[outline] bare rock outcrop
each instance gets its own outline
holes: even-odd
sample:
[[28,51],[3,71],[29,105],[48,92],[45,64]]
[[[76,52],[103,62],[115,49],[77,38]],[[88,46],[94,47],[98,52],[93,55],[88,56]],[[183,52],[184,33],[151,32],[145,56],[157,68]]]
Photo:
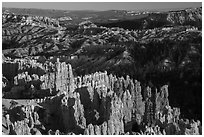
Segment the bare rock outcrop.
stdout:
[[[30,61],[30,65],[24,66],[22,62],[18,70],[19,72],[14,78],[14,86],[10,90],[11,95],[17,94],[21,96],[22,91],[28,91],[28,93],[36,93],[41,90],[41,94],[47,90],[51,92],[56,91],[57,94],[47,97],[34,99],[29,103],[35,102],[44,108],[43,113],[43,117],[38,114],[40,112],[34,110],[32,106],[22,107],[22,111],[19,111],[20,119],[15,123],[9,124],[14,134],[41,134],[40,129],[35,128],[36,125],[45,125],[50,130],[49,134],[61,134],[61,132],[68,134],[104,135],[142,134],[201,134],[201,123],[193,121],[189,122],[180,119],[180,108],[170,108],[168,97],[168,86],[166,85],[162,86],[159,91],[156,88],[148,86],[142,88],[139,81],[133,80],[128,76],[126,78],[122,77],[119,78],[112,74],[108,75],[107,72],[98,72],[80,77],[81,76],[74,77],[72,70],[71,65],[57,60],[55,64],[49,63],[45,63],[40,65],[45,74],[40,76],[38,72],[34,73],[30,73],[26,71],[36,65],[31,65],[34,61]],[[131,132],[134,131],[138,130],[138,132]],[[60,125],[57,128],[56,125]]]

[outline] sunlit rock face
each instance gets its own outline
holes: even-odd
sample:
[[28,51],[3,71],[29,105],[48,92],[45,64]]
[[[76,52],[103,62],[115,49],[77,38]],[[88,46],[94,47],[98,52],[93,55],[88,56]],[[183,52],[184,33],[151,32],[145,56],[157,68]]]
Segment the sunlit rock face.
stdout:
[[[202,71],[202,30],[200,26],[202,22],[202,15],[201,8],[197,8],[161,13],[148,13],[142,12],[143,18],[129,21],[118,20],[113,18],[111,23],[97,22],[87,20],[70,26],[63,25],[58,21],[75,21],[76,18],[67,17],[55,19],[49,17],[21,15],[10,14],[5,12],[3,13],[2,40],[3,55],[2,56],[2,134],[21,135],[105,135],[202,135],[202,124],[199,120],[200,112],[199,107],[202,106],[202,99],[201,95],[202,81],[201,77]],[[125,14],[133,16],[131,12],[120,11],[120,16]],[[133,23],[130,21],[134,21],[133,29],[128,23]],[[186,118],[187,113],[189,119]]]
[[[60,130],[59,134],[65,134],[73,132],[75,134],[98,135],[113,135],[132,134],[137,134],[136,130],[142,131],[143,125],[145,129],[144,134],[200,134],[201,125],[199,121],[192,121],[188,123],[179,118],[180,114],[180,108],[170,108],[168,97],[168,86],[166,85],[162,86],[159,90],[151,88],[148,86],[142,89],[139,82],[136,80],[132,80],[128,75],[126,78],[113,76],[112,74],[108,75],[107,72],[98,72],[80,77],[74,77],[72,71],[72,65],[57,61],[53,67],[57,70],[54,76],[53,85],[59,85],[54,87],[58,93],[51,97],[45,97],[41,99],[33,99],[25,104],[22,105],[16,100],[12,109],[7,111],[5,117],[7,127],[5,131],[9,134],[41,134],[47,130],[46,128],[50,128],[49,134],[58,134],[58,130]],[[18,92],[18,94],[24,91],[28,83],[32,81],[32,78],[39,80],[38,70],[36,74],[30,75],[26,72],[19,73],[14,79],[15,88],[13,87],[7,94],[8,98]],[[16,117],[13,111],[19,112],[20,116],[14,124],[11,121]],[[162,131],[157,131],[156,127],[153,131],[147,131],[153,127],[151,126],[157,126],[163,129]],[[36,124],[44,127],[43,132],[41,128],[34,128]],[[192,125],[190,130],[183,125]],[[32,84],[31,89],[36,90],[35,84]],[[49,73],[49,69],[45,67],[45,73]],[[34,93],[37,91],[28,90],[28,93]],[[44,84],[44,88],[52,89]],[[55,126],[61,122],[62,122],[59,127]],[[36,102],[38,106],[31,105]],[[46,92],[42,88],[40,92]],[[25,129],[21,131],[18,127]],[[140,94],[143,90],[144,95]],[[136,129],[135,125],[140,129]],[[51,127],[47,125],[52,124]],[[28,95],[32,96],[32,94],[27,94]],[[26,94],[20,94],[22,96]],[[139,134],[144,132],[138,132]],[[48,80],[53,80],[49,78]]]

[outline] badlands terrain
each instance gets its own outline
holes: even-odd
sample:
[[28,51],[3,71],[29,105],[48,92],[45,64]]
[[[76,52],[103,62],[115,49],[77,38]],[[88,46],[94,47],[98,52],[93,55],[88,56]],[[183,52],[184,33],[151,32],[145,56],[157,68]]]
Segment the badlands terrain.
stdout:
[[171,11],[126,11],[122,10],[98,11],[74,11],[52,10],[28,9],[3,8],[2,15],[2,134],[17,135],[63,135],[67,134],[71,135],[75,134],[96,135],[139,135],[143,134],[152,135],[173,135],[177,134],[182,135],[186,134],[197,135],[202,134],[202,29],[202,7]]

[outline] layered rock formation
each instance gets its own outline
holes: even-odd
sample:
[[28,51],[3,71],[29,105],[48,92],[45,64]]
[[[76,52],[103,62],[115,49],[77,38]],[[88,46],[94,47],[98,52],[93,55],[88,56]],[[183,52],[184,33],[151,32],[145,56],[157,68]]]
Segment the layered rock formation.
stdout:
[[[142,22],[144,21],[149,22],[149,27],[145,28],[144,24],[137,25],[137,20],[134,24],[128,26],[139,26],[146,29],[139,29],[141,30],[121,27],[127,23],[125,21],[123,25],[116,27],[118,25],[114,25],[111,27],[103,27],[99,25],[98,26],[91,22],[87,21],[80,23],[73,28],[69,27],[65,28],[58,26],[57,19],[51,19],[47,17],[31,16],[3,14],[3,20],[4,18],[2,29],[3,53],[11,57],[20,57],[41,55],[50,56],[54,53],[56,55],[67,55],[66,52],[76,48],[85,47],[89,45],[93,45],[122,44],[130,42],[135,42],[152,41],[153,37],[161,41],[165,40],[166,36],[173,40],[178,41],[184,40],[190,36],[194,36],[194,33],[201,35],[199,31],[202,20],[201,7],[196,9],[192,9],[172,12],[168,12],[168,14],[161,13],[157,14],[151,14],[146,17],[148,18],[138,22]],[[159,22],[166,22],[160,26],[152,27]],[[25,24],[26,21],[35,25]],[[180,34],[181,30],[187,32]],[[177,26],[179,25],[186,25],[184,26]],[[14,48],[14,51],[10,50]],[[187,30],[192,30],[190,31],[185,31]]]
[[22,24],[20,25],[30,25],[37,26],[35,25],[45,26],[60,27],[59,25],[59,21],[53,18],[45,17],[41,16],[37,16],[21,15],[17,15],[6,12],[3,12],[3,17],[2,15],[3,23],[11,22],[20,23]]
[[171,22],[173,24],[179,24],[184,25],[189,23],[193,23],[193,22],[195,23],[199,21],[202,21],[202,8],[197,8],[193,9],[189,9],[177,11],[173,11],[169,13],[168,12],[167,20]]
[[[19,87],[23,87],[21,88],[27,90],[33,90],[33,92],[48,91],[51,95],[54,94],[59,91],[64,92],[74,91],[74,80],[71,66],[70,65],[65,63],[61,63],[58,61],[54,64],[50,62],[42,63],[37,62],[37,60],[21,59],[17,59],[12,61],[7,61],[3,63],[3,74],[9,81],[11,85],[15,85],[11,88],[14,89],[14,90]],[[8,70],[10,70],[9,72],[8,74]]]
[[[7,121],[11,121],[14,119],[18,121],[7,125],[7,131],[11,134],[42,134],[40,132],[52,134],[66,134],[70,133],[92,135],[111,135],[134,134],[200,134],[201,123],[193,121],[189,123],[187,123],[179,118],[180,113],[180,109],[170,107],[168,99],[168,86],[166,85],[162,87],[159,91],[155,88],[149,86],[142,88],[140,84],[137,80],[133,80],[128,76],[125,78],[119,78],[111,74],[109,75],[105,72],[98,72],[80,77],[81,76],[74,77],[72,70],[71,65],[58,60],[55,64],[50,63],[41,67],[45,74],[41,75],[37,73],[30,76],[27,71],[28,69],[33,68],[28,65],[27,69],[21,64],[18,70],[23,70],[23,72],[14,77],[14,85],[17,85],[19,92],[26,88],[28,83],[36,80],[36,79],[41,81],[41,94],[46,93],[43,89],[53,89],[59,93],[51,97],[45,97],[41,99],[34,99],[29,102],[35,102],[42,106],[44,110],[36,111],[36,113],[33,105],[22,105],[18,107],[14,105],[13,109],[10,108],[3,116],[7,114]],[[31,97],[35,96],[36,85],[33,83],[31,87],[30,95],[26,95]],[[12,113],[16,108],[19,112],[19,116],[18,120],[16,119],[16,115]],[[53,78],[49,74],[52,70]],[[36,124],[42,125],[36,128]],[[14,87],[7,94],[14,91],[12,91]],[[25,96],[23,93],[18,95]],[[190,124],[190,128],[186,127]],[[57,128],[57,126],[60,122],[61,123]],[[159,129],[154,127],[154,126],[159,127]]]
[[[202,30],[201,28],[202,18],[201,8],[188,9],[163,13],[149,13],[143,12],[144,16],[135,20],[115,22],[115,24],[107,24],[103,27],[90,21],[86,21],[74,26],[69,26],[64,28],[60,26],[58,20],[46,17],[26,15],[17,15],[3,12],[2,39],[3,51],[2,72],[3,110],[2,114],[3,126],[3,134],[44,134],[55,135],[68,134],[105,135],[154,134],[158,135],[163,134],[202,134],[202,125],[200,121],[184,119],[188,114],[192,117],[200,118],[202,102],[201,94],[202,82],[201,76],[202,72]],[[131,13],[124,11],[119,12],[126,15],[137,16],[136,13]],[[173,107],[174,105],[181,107],[181,109]],[[183,115],[182,112],[187,112],[187,114]],[[77,18],[72,17],[73,21]],[[188,96],[189,100],[185,100]]]

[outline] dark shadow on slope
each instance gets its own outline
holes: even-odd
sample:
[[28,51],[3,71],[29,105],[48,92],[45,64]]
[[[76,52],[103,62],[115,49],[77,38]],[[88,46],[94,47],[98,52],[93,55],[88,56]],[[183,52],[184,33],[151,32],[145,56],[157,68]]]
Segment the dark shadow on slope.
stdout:
[[86,124],[99,125],[104,122],[105,118],[101,118],[105,116],[104,115],[100,110],[102,107],[101,108],[102,103],[101,105],[101,100],[97,91],[90,91],[93,92],[93,96],[91,97],[88,90],[88,87],[81,87],[83,88],[78,88],[74,91],[77,92],[80,94],[80,99],[82,104],[84,108],[84,115],[86,119]]

